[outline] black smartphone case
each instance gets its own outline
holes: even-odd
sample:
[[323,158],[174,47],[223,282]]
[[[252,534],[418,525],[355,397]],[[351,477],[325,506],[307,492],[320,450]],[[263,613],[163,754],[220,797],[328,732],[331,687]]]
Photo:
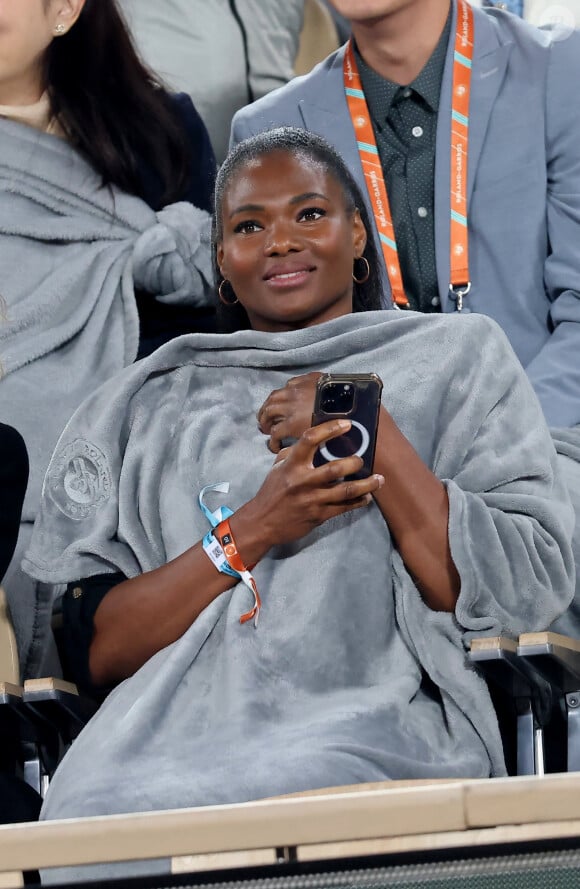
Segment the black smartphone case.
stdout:
[[[351,419],[352,427],[347,433],[326,443],[317,450],[313,460],[314,466],[320,466],[332,460],[357,454],[364,460],[363,465],[359,471],[346,477],[351,480],[365,478],[372,474],[373,469],[383,382],[377,374],[325,374],[318,380],[312,422],[314,426],[335,418]],[[343,412],[331,412],[323,411],[321,406],[322,396],[327,383],[350,384],[354,387],[354,401],[351,409]]]

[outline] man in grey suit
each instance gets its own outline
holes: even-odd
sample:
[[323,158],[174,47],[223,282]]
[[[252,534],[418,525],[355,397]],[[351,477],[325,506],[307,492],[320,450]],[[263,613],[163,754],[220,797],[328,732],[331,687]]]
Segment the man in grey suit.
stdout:
[[[361,150],[373,150],[383,172],[394,231],[396,245],[405,295],[411,308],[423,311],[479,311],[492,317],[502,326],[529,376],[551,426],[570,427],[580,423],[580,33],[563,30],[541,30],[500,9],[472,9],[473,45],[458,53],[458,42],[467,13],[461,0],[331,0],[336,9],[350,21],[354,40],[353,51],[362,89],[349,91],[366,99],[376,148],[357,140],[343,71],[345,46],[309,73],[236,114],[231,135],[234,143],[261,130],[283,125],[299,126],[321,134],[339,150],[367,196],[371,218],[378,218],[364,179]],[[454,214],[465,227],[469,258],[467,282],[450,291],[454,252],[462,250],[453,239],[451,219],[456,188],[451,162],[455,152],[465,172],[465,213]],[[471,74],[468,113],[462,114],[453,106],[465,88],[454,80],[457,62]],[[468,128],[468,144],[462,154],[455,149],[456,121]],[[392,305],[391,273],[382,265],[386,308]]]

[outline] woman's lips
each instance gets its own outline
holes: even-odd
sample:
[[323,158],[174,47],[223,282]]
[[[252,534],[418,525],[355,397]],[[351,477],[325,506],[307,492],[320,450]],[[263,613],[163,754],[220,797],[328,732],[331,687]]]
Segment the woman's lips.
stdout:
[[277,289],[289,289],[302,286],[307,280],[314,270],[310,268],[304,268],[295,270],[281,271],[268,274],[264,279],[266,284],[270,287]]

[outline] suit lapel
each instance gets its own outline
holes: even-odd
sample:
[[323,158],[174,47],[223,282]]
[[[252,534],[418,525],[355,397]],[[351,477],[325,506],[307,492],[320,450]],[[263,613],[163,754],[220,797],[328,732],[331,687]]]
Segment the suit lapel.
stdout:
[[317,92],[307,99],[299,100],[299,111],[304,122],[305,128],[320,135],[338,150],[360,187],[364,189],[364,180],[354,130],[350,122],[343,81],[343,70],[344,48],[337,52],[333,63],[327,70],[324,77],[319,79]]
[[[512,43],[501,43],[497,20],[475,7],[474,12],[474,52],[472,74],[469,121],[468,188],[468,213],[479,161],[484,144],[490,116],[505,74]],[[438,281],[444,311],[452,309],[448,295],[450,264],[449,216],[450,210],[450,141],[453,58],[457,9],[454,1],[452,29],[442,84],[436,143],[435,184],[435,218],[438,222],[435,228],[435,240]]]

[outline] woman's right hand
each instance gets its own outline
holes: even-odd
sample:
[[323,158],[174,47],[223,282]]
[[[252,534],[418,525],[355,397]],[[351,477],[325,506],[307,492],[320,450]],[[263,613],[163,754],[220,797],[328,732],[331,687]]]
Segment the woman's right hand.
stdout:
[[375,475],[359,480],[345,480],[345,477],[361,469],[362,459],[356,456],[344,458],[317,467],[313,467],[313,459],[318,446],[345,433],[351,425],[349,420],[331,420],[320,425],[306,429],[295,444],[279,452],[275,463],[255,497],[238,510],[230,521],[240,554],[247,565],[259,561],[272,546],[286,543],[302,538],[314,528],[331,518],[352,510],[366,506],[372,501],[372,496],[384,483],[383,475]]

